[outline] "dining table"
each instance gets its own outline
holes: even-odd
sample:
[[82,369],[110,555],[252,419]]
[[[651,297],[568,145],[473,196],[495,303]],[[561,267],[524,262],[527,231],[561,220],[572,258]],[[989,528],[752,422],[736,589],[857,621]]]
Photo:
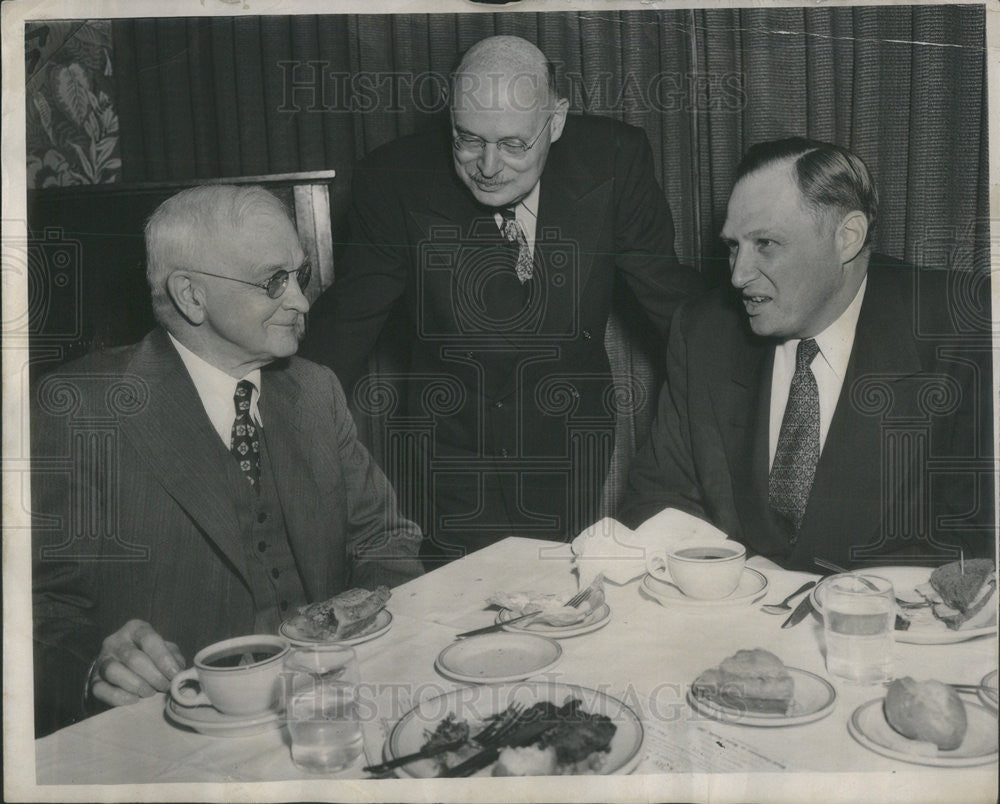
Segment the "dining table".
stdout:
[[[198,797],[222,800],[537,800],[799,800],[804,793],[816,800],[996,801],[998,768],[993,764],[952,767],[931,766],[878,754],[852,736],[847,724],[858,707],[885,695],[885,684],[846,684],[826,673],[822,620],[813,613],[794,627],[781,628],[785,618],[762,612],[761,604],[777,602],[816,575],[786,570],[757,555],[746,562],[767,581],[757,596],[737,606],[677,606],[645,592],[640,581],[603,585],[610,616],[603,627],[559,641],[560,660],[533,680],[577,685],[612,696],[634,710],[642,726],[641,755],[628,776],[558,777],[513,780],[373,778],[362,769],[383,759],[384,744],[394,724],[417,703],[471,684],[445,676],[435,668],[435,659],[460,633],[493,623],[497,611],[486,603],[496,591],[567,592],[578,588],[569,544],[510,537],[393,589],[387,608],[393,617],[386,633],[355,646],[364,696],[359,696],[365,750],[355,763],[341,772],[318,778],[292,765],[287,730],[282,725],[247,737],[209,736],[177,725],[166,716],[164,693],[95,715],[34,742],[36,785],[54,792],[127,790],[142,798],[182,799],[197,783]],[[819,719],[772,728],[714,719],[695,708],[686,696],[695,677],[741,648],[769,650],[786,664],[826,679],[836,692],[832,707]],[[976,685],[998,664],[996,632],[951,644],[894,644],[894,675]],[[969,705],[979,706],[976,696],[962,695]]]

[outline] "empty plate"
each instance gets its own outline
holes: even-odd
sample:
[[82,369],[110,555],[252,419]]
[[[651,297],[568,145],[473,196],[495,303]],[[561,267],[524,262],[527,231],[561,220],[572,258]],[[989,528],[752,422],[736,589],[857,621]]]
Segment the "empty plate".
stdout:
[[883,709],[884,698],[877,698],[859,706],[848,721],[848,730],[861,745],[881,755],[915,764],[946,767],[957,767],[996,763],[998,758],[997,718],[995,714],[976,704],[965,703],[968,726],[966,734],[961,745],[953,750],[941,750],[931,743],[908,739],[894,730],[886,720]]
[[712,600],[702,600],[689,597],[683,594],[679,588],[672,583],[659,577],[649,574],[643,577],[641,585],[642,590],[664,605],[670,607],[677,607],[695,610],[710,610],[721,607],[730,607],[749,606],[763,594],[768,584],[766,577],[755,569],[745,568],[737,589],[730,595],[724,598]]
[[435,668],[444,675],[457,680],[474,683],[496,683],[520,680],[549,669],[557,663],[563,650],[558,643],[550,639],[534,635],[502,632],[463,639],[451,644],[441,651],[435,662]]

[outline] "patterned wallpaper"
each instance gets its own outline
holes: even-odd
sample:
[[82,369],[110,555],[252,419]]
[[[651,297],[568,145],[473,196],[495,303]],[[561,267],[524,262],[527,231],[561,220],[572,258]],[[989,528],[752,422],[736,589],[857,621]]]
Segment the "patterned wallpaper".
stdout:
[[117,116],[114,105],[111,24],[109,20],[90,21],[51,21],[26,23],[26,119],[27,180],[29,188],[117,182],[121,171]]

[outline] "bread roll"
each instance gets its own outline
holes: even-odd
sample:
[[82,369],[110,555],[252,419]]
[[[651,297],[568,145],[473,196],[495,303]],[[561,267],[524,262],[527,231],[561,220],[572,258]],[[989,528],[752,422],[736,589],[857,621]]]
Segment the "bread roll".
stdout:
[[967,730],[967,719],[964,706],[956,691],[947,685],[935,680],[918,682],[909,676],[893,681],[888,690],[884,703],[884,713],[891,727],[907,738],[934,743],[940,750],[953,750],[960,746]]

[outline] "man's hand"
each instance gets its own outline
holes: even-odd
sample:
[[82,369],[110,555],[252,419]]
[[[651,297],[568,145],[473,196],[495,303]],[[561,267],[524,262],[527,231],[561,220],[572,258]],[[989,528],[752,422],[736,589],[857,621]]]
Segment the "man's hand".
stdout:
[[139,620],[131,620],[120,629],[105,639],[88,681],[89,692],[96,699],[113,706],[135,703],[138,699],[169,690],[170,680],[185,666],[185,660],[176,644],[164,640],[149,623]]

